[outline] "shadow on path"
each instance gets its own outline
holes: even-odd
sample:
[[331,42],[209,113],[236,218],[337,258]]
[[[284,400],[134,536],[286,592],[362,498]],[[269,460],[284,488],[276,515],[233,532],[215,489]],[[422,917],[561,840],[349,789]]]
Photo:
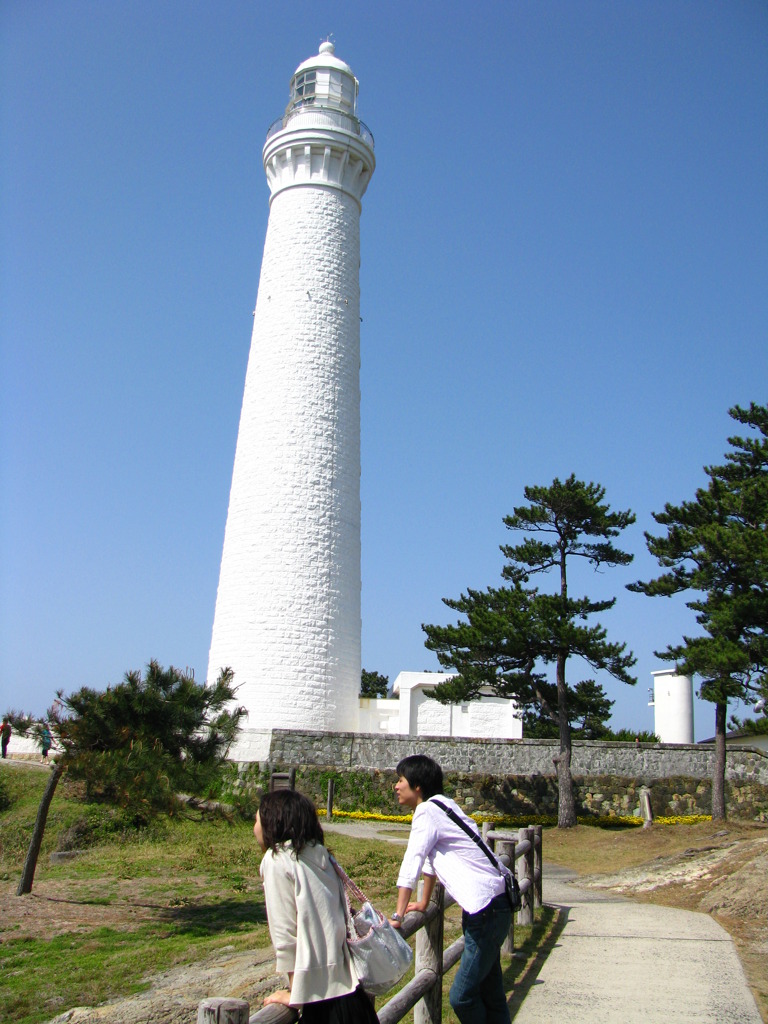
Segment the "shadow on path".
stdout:
[[535,956],[526,967],[523,973],[516,981],[512,992],[508,999],[508,1004],[512,1021],[532,987],[538,983],[538,976],[551,951],[557,947],[559,939],[568,921],[569,908],[562,906],[553,907],[554,917],[547,936],[538,948]]

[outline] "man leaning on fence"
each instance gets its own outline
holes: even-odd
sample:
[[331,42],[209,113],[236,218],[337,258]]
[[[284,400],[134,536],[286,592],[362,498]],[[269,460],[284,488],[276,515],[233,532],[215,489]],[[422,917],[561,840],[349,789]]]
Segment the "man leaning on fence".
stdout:
[[[442,796],[443,778],[441,766],[426,755],[412,755],[398,763],[395,790],[399,803],[413,810],[412,829],[399,874],[397,908],[390,921],[397,928],[407,911],[425,911],[437,879],[463,909],[462,922],[465,944],[459,967],[450,991],[450,1003],[461,1024],[509,1024],[510,1018],[505,995],[500,959],[500,950],[511,924],[511,911],[505,888],[505,879],[471,838],[449,816],[443,808],[448,807],[477,834],[477,828],[452,799]],[[425,875],[421,900],[410,901],[422,869]]]

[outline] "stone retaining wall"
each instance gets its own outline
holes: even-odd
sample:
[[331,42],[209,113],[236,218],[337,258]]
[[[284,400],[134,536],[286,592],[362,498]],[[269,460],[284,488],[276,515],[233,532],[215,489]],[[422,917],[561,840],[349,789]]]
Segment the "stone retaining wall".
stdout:
[[[553,759],[559,748],[558,740],[505,740],[383,736],[368,734],[273,730],[268,762],[301,765],[334,765],[339,767],[393,769],[403,757],[418,752],[431,756],[448,771],[523,776],[537,775],[555,776]],[[710,779],[713,771],[714,746],[585,741],[574,741],[571,768],[575,777],[622,776],[649,780],[676,777]],[[727,751],[726,778],[732,781],[752,781],[768,786],[768,754],[752,748],[732,747]]]
[[[650,787],[653,811],[656,817],[711,813],[711,781],[685,777],[652,780],[611,776],[576,777],[574,783],[577,812],[581,817],[640,816],[639,789],[646,784]],[[520,817],[557,814],[557,779],[553,776],[505,776],[451,772],[445,772],[445,791],[469,812],[507,814]],[[367,811],[397,815],[405,812],[398,805],[393,792],[394,773],[390,770],[311,765],[297,767],[296,784],[298,789],[312,798],[318,807],[325,807],[329,780],[333,778],[335,787],[334,808],[346,811]],[[224,799],[234,801],[246,817],[255,814],[260,797],[268,788],[270,770],[282,771],[290,766],[279,763],[264,766],[240,764],[236,779],[232,779],[223,794]],[[735,817],[768,820],[768,786],[752,782],[728,781],[726,785],[726,800],[729,814]]]
[[[520,815],[557,814],[557,781],[552,758],[560,745],[554,740],[482,740],[400,737],[359,734],[274,731],[268,765],[241,766],[240,788],[253,791],[264,786],[269,771],[297,767],[297,786],[323,806],[330,777],[334,779],[336,791],[335,806],[341,810],[365,810],[400,813],[392,792],[395,765],[403,757],[419,751],[438,759],[445,771],[446,792],[469,811]],[[581,816],[639,815],[639,788],[650,786],[655,816],[707,814],[711,811],[712,746],[617,743],[581,741],[574,743],[572,763],[577,811]],[[726,796],[729,812],[735,816],[768,819],[768,755],[748,748],[731,748],[727,755]]]

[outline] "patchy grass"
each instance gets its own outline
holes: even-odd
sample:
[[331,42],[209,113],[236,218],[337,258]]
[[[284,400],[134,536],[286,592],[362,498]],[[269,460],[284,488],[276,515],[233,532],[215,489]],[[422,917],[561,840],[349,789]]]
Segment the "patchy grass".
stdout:
[[711,821],[673,825],[655,824],[649,829],[628,828],[607,830],[580,825],[570,829],[546,828],[543,833],[543,855],[545,860],[568,867],[580,874],[598,874],[612,872],[647,863],[652,860],[710,846],[718,833],[725,831],[733,840],[768,834],[766,826],[754,822],[729,820],[726,824],[720,825]]
[[[235,951],[270,947],[259,869],[261,855],[248,823],[202,816],[198,811],[158,820],[142,831],[95,827],[109,809],[82,804],[77,791],[61,782],[54,799],[31,895],[16,898],[15,891],[47,772],[33,768],[1,765],[0,770],[10,796],[10,806],[0,814],[0,894],[4,909],[3,936],[0,946],[0,1000],[5,1018],[20,1024],[38,1024],[75,1005],[93,1005],[148,988],[148,976],[183,964],[193,964],[225,948]],[[353,840],[344,835],[328,834],[328,845],[374,902],[390,905],[403,849],[378,841]],[[80,857],[53,865],[47,855],[56,848],[63,833],[90,813],[93,827],[85,832],[92,843]]]

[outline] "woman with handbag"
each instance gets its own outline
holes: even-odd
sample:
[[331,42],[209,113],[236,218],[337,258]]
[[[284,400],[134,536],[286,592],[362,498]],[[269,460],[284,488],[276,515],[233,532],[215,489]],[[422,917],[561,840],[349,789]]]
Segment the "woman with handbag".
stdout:
[[301,1009],[301,1020],[307,1024],[377,1024],[378,1020],[373,1005],[360,986],[347,946],[347,909],[340,881],[324,843],[324,836],[314,805],[307,797],[293,790],[278,790],[263,796],[255,821],[254,834],[264,854],[260,867],[264,888],[269,928],[276,955],[277,970],[287,973],[290,988],[276,992],[266,998],[265,1003],[279,1003]]

